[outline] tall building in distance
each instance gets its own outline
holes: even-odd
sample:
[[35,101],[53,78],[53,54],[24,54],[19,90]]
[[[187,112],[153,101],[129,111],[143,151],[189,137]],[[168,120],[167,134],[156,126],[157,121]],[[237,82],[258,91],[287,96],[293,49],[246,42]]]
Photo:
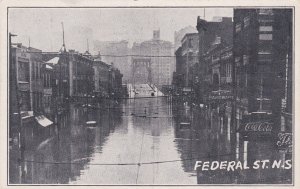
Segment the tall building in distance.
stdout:
[[100,53],[102,61],[107,63],[108,64],[114,63],[113,64],[116,68],[120,70],[120,71],[123,75],[123,83],[127,83],[129,82],[131,78],[130,61],[130,50],[128,46],[128,41],[124,40],[120,41],[103,41],[95,40],[94,43],[94,49],[93,49],[96,54]]
[[141,43],[134,43],[132,49],[132,53],[133,57],[150,57],[151,61],[151,68],[152,72],[151,79],[152,77],[151,82],[156,85],[160,86],[165,85],[170,85],[172,80],[172,74],[174,66],[174,54],[173,45],[171,42],[162,40],[160,38],[160,30],[156,30],[154,31],[153,32],[153,37],[151,40],[145,41]]

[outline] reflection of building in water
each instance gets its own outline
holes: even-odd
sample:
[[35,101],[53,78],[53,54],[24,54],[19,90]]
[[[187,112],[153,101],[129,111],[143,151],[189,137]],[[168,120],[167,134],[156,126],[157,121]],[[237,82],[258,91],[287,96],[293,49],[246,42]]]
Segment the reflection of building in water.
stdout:
[[[58,115],[58,124],[53,127],[55,131],[48,128],[43,128],[37,124],[23,124],[24,130],[25,144],[24,155],[20,167],[13,165],[19,165],[11,157],[10,166],[10,183],[47,184],[67,184],[71,182],[75,182],[81,174],[87,164],[89,164],[91,156],[95,153],[95,149],[101,151],[102,147],[110,133],[120,123],[120,109],[116,108],[111,112],[106,109],[104,111],[86,110],[82,108],[76,108],[72,105],[69,112]],[[90,129],[86,127],[85,123],[87,119],[97,120],[97,129]],[[16,160],[19,156],[17,153],[18,149],[13,145],[10,151],[10,156],[14,156]],[[50,131],[57,133],[51,135]]]

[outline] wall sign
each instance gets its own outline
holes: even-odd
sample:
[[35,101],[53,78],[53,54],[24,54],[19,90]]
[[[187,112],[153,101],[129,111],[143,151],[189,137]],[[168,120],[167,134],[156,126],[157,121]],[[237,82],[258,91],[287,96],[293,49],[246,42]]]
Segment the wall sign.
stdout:
[[245,125],[244,130],[246,132],[271,132],[273,127],[272,125],[274,124],[267,122],[250,122]]
[[288,148],[292,147],[292,133],[278,133],[278,138],[277,143],[276,143],[278,147],[283,148]]

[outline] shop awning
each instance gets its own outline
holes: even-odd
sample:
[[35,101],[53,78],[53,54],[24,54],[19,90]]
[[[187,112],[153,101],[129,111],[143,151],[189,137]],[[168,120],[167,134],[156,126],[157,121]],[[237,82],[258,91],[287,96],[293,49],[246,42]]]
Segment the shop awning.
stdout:
[[58,63],[60,59],[59,57],[55,57],[50,60],[45,63],[55,64],[54,65]]
[[[21,111],[21,114],[22,120],[33,117],[33,111]],[[15,113],[13,114],[17,114],[19,113]]]
[[53,124],[53,122],[51,121],[43,115],[39,115],[41,116],[36,116],[35,119],[41,126],[46,127],[47,127]]

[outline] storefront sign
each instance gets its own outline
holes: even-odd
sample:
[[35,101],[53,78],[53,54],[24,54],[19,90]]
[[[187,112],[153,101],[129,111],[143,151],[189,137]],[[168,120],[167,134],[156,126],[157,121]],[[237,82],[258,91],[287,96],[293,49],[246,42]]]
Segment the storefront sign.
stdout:
[[20,81],[18,86],[20,91],[29,91],[30,87],[29,83],[27,82],[23,82],[21,83]]
[[233,99],[233,96],[230,91],[224,90],[219,90],[217,91],[212,91],[208,97],[209,100],[226,100]]
[[221,95],[219,96],[209,96],[209,100],[226,100],[233,99],[233,96],[231,95]]
[[249,131],[258,132],[271,132],[272,130],[272,123],[266,122],[251,122],[246,124],[244,129],[247,133]]
[[273,128],[273,124],[269,122],[248,122],[241,127],[240,132],[241,132],[247,135],[248,134],[252,133],[261,134],[271,134]]
[[278,135],[278,139],[277,143],[276,143],[278,147],[283,148],[288,148],[292,147],[292,133],[279,133]]

